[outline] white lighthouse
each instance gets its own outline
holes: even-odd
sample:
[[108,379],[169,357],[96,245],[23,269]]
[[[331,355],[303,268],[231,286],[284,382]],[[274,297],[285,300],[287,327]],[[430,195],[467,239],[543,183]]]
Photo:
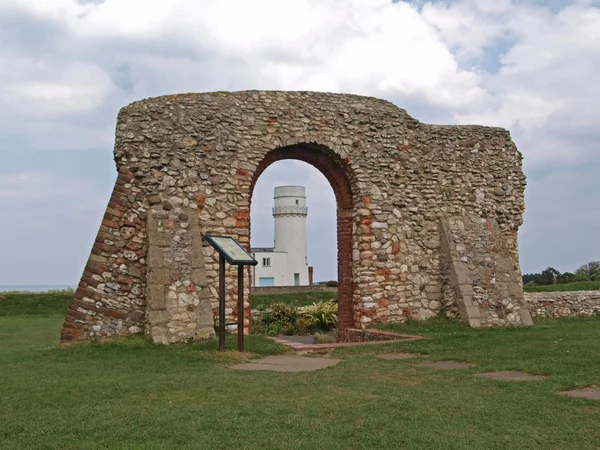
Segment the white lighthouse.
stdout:
[[273,209],[274,225],[274,248],[253,248],[252,252],[259,264],[254,267],[253,286],[302,286],[310,285],[312,281],[309,276],[309,269],[307,255],[306,226],[307,209],[306,202],[305,188],[301,186],[279,186],[274,188],[274,205]]

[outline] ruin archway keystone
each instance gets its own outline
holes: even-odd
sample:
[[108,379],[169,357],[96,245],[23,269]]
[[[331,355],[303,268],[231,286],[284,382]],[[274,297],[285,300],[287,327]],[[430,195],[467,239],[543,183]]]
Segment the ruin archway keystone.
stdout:
[[[170,343],[212,337],[217,300],[217,258],[202,242],[203,234],[228,234],[250,248],[250,201],[255,181],[265,168],[279,159],[298,159],[312,164],[326,176],[335,191],[338,208],[338,265],[341,327],[364,327],[376,322],[425,319],[443,311],[473,326],[532,323],[523,301],[516,235],[522,219],[525,179],[521,166],[521,156],[505,129],[476,126],[445,126],[422,124],[388,101],[351,95],[304,92],[247,91],[173,95],[142,100],[123,108],[119,113],[114,153],[118,171],[117,181],[80,283],[64,323],[61,342],[146,332],[155,342]],[[235,273],[227,278],[228,320],[235,317]]]

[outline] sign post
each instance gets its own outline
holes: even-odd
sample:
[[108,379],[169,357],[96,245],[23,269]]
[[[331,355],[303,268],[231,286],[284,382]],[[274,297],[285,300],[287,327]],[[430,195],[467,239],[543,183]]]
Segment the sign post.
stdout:
[[219,254],[219,351],[225,352],[225,333],[227,325],[233,325],[237,323],[225,323],[225,260],[231,265],[238,265],[238,299],[237,303],[238,315],[237,327],[238,335],[238,351],[244,352],[244,311],[243,288],[243,267],[246,265],[256,265],[257,261],[233,238],[229,236],[217,236],[205,235],[204,240],[210,244]]

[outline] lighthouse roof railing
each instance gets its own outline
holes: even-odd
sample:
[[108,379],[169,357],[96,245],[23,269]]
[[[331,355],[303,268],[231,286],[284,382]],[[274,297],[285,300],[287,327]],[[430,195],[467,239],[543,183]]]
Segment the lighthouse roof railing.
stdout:
[[270,253],[274,252],[274,248],[256,247],[251,248],[251,250],[252,253]]
[[304,206],[296,205],[283,205],[281,206],[276,206],[272,208],[273,215],[287,215],[285,214],[294,215],[308,215],[308,207]]

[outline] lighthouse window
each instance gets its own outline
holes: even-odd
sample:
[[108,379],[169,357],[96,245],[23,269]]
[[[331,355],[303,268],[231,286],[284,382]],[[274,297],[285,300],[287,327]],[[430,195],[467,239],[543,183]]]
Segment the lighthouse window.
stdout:
[[270,266],[270,258],[263,258],[263,266],[267,267]]
[[298,205],[299,205],[299,200],[295,200],[295,204]]

